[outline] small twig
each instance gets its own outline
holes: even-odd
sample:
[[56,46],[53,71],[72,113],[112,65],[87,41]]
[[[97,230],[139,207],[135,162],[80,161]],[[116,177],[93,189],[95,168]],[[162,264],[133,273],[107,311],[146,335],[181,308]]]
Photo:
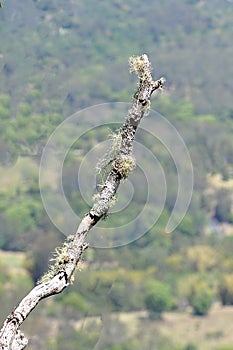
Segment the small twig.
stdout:
[[25,348],[28,342],[24,334],[19,331],[19,327],[42,299],[61,292],[71,283],[73,274],[77,265],[81,258],[84,250],[87,248],[86,237],[89,230],[102,218],[107,214],[120,183],[121,180],[127,178],[128,174],[134,167],[134,159],[132,156],[133,142],[135,137],[135,133],[142,117],[148,113],[150,106],[150,98],[153,92],[163,86],[164,82],[163,78],[153,82],[151,71],[151,66],[146,54],[141,55],[143,56],[131,57],[129,61],[130,65],[130,71],[136,73],[139,79],[138,87],[133,99],[132,106],[128,113],[125,121],[119,131],[121,138],[121,143],[115,158],[112,162],[111,169],[100,191],[96,200],[91,209],[83,218],[75,234],[70,237],[57,252],[54,263],[49,271],[42,279],[41,283],[34,287],[7,318],[0,332],[0,349],[5,350],[21,350]]

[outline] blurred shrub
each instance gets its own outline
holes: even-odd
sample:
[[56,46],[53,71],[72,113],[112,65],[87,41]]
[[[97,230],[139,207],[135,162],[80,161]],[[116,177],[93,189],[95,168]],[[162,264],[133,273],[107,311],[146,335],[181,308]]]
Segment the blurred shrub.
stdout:
[[191,343],[187,344],[184,348],[184,350],[197,350],[197,346]]
[[146,308],[150,311],[152,318],[158,318],[160,317],[162,312],[170,309],[172,305],[172,298],[170,292],[169,286],[166,284],[162,282],[158,281],[153,281],[148,284],[147,289],[145,300],[145,304]]
[[215,266],[216,266],[217,262],[216,254],[215,250],[208,246],[200,245],[199,245],[192,247],[188,248],[187,252],[187,256],[188,260],[193,268],[197,271],[202,271],[209,270]]
[[222,276],[219,282],[219,286],[218,291],[219,291],[219,295],[222,305],[233,305],[233,274],[227,274]]
[[196,315],[206,315],[211,307],[212,301],[212,296],[214,293],[213,287],[208,285],[208,282],[204,279],[197,275],[190,275],[183,279],[179,284],[179,298],[185,298],[193,309],[193,313]]
[[224,189],[220,189],[217,194],[217,204],[215,208],[215,218],[220,222],[231,222],[232,218],[231,209],[232,201],[231,196],[231,192],[228,190]]
[[172,272],[178,273],[182,271],[185,267],[184,264],[184,260],[182,255],[180,254],[173,254],[166,258],[166,264]]
[[208,292],[204,290],[201,290],[203,291],[193,293],[193,294],[190,299],[190,305],[192,306],[194,315],[201,316],[203,316],[207,314],[211,306],[212,302],[212,298]]

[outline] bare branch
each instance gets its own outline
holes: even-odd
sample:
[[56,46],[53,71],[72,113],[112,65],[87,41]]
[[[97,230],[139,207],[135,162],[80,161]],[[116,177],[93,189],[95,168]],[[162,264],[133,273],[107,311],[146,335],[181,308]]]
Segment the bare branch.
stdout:
[[86,237],[89,230],[102,218],[106,215],[110,207],[121,180],[127,178],[129,173],[134,167],[135,163],[132,154],[135,133],[140,122],[144,115],[148,114],[150,107],[150,98],[153,92],[163,86],[165,80],[161,77],[158,81],[153,81],[151,73],[151,66],[146,54],[129,58],[130,71],[136,73],[139,79],[138,87],[133,99],[132,105],[129,111],[125,121],[119,131],[121,141],[118,152],[112,162],[110,171],[106,178],[105,182],[101,188],[91,209],[83,218],[75,234],[71,236],[66,240],[61,248],[57,250],[57,255],[53,264],[47,274],[41,280],[40,284],[34,287],[15,309],[6,319],[0,333],[0,349],[5,350],[13,349],[21,350],[25,348],[27,344],[27,339],[19,330],[20,326],[40,301],[45,298],[61,292],[71,283],[73,274],[77,265],[81,258],[84,250],[87,248]]

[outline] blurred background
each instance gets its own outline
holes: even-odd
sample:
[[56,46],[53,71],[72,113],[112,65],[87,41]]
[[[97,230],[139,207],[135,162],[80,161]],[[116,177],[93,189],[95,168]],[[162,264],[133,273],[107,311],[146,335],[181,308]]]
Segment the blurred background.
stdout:
[[[167,80],[164,92],[152,99],[152,108],[166,117],[177,129],[185,141],[191,156],[194,169],[194,191],[189,209],[181,224],[169,235],[164,230],[176,198],[177,182],[176,169],[168,153],[160,143],[154,144],[148,134],[140,135],[142,143],[153,151],[162,165],[168,184],[166,203],[158,222],[144,236],[132,243],[116,249],[88,249],[78,269],[74,284],[62,293],[41,303],[24,324],[23,329],[31,339],[28,349],[73,350],[127,350],[144,348],[150,350],[233,350],[233,344],[233,72],[233,2],[229,0],[166,0],[162,1],[116,0],[106,1],[74,0],[3,0],[0,10],[0,176],[1,183],[0,194],[0,288],[1,322],[47,269],[51,253],[65,239],[48,218],[41,201],[38,177],[41,154],[49,136],[58,125],[70,115],[86,107],[105,102],[130,102],[135,89],[136,79],[128,73],[128,56],[147,53],[152,64],[154,78],[164,76]],[[73,210],[81,216],[88,211],[88,205],[81,197],[77,186],[76,169],[89,149],[108,137],[109,130],[87,133],[74,145],[65,162],[64,191]],[[111,220],[124,223],[124,213],[115,217],[112,213]],[[138,194],[131,210],[136,212],[141,198]]]

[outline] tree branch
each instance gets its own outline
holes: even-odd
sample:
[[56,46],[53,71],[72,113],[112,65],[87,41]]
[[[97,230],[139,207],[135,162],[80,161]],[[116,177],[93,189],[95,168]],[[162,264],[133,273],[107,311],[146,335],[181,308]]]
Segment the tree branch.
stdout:
[[84,251],[88,246],[85,241],[89,230],[102,218],[106,215],[110,207],[111,203],[118,188],[121,180],[127,178],[129,173],[135,166],[134,158],[132,157],[133,143],[137,128],[143,116],[149,113],[150,105],[150,98],[153,92],[157,89],[162,88],[165,80],[161,77],[158,81],[153,81],[151,73],[151,66],[146,54],[129,58],[130,71],[136,73],[139,79],[138,87],[133,99],[132,105],[124,123],[117,133],[120,139],[120,144],[114,159],[112,160],[110,170],[103,185],[100,190],[91,209],[83,218],[75,234],[69,237],[64,243],[62,247],[56,250],[57,255],[54,260],[54,264],[50,268],[47,274],[43,276],[39,284],[32,289],[29,293],[19,304],[6,319],[0,333],[0,349],[5,350],[13,349],[16,350],[21,350],[25,348],[28,342],[24,334],[20,332],[19,327],[41,300],[55,294],[62,292],[70,283],[77,264],[80,260]]

